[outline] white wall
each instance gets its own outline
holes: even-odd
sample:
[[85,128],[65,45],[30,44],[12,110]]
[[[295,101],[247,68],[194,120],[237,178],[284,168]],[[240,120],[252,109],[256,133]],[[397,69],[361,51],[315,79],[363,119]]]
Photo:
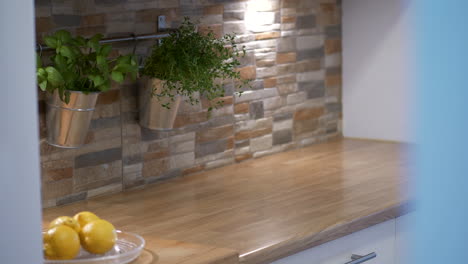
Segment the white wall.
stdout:
[[0,32],[1,36],[0,47],[1,56],[0,63],[0,183],[0,263],[25,264],[42,263],[41,220],[38,132],[37,109],[37,89],[35,83],[34,22],[34,0],[1,0],[0,5]]
[[407,0],[343,0],[343,132],[345,137],[351,137],[400,141],[410,141],[410,98],[411,94],[409,49],[410,39],[410,19]]

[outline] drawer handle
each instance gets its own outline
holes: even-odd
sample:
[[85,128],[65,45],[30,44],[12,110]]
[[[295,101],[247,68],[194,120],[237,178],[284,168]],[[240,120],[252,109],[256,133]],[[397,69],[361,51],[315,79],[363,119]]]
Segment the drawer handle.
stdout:
[[345,263],[346,264],[360,264],[365,262],[376,257],[377,256],[375,252],[372,252],[372,253],[362,256],[361,255],[357,255],[353,254],[351,257],[352,261]]

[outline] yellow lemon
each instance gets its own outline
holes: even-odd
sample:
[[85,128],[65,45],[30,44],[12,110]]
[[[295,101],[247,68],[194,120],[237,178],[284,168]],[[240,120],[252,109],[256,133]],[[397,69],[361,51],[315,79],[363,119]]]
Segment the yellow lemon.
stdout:
[[100,219],[91,222],[81,228],[80,237],[81,244],[84,249],[91,253],[96,254],[103,254],[112,249],[115,244],[117,237],[115,228],[112,224],[105,220]]
[[44,254],[47,259],[60,260],[67,260],[75,258],[78,254],[80,250],[80,242],[78,233],[70,227],[65,225],[60,225],[52,228],[43,234],[43,244]]
[[99,219],[101,219],[93,213],[87,211],[83,211],[78,213],[73,217],[79,224],[82,229],[86,224]]
[[69,226],[77,232],[81,231],[80,230],[80,225],[77,220],[71,217],[66,216],[62,216],[55,219],[49,224],[49,228],[52,228],[56,226],[63,225]]

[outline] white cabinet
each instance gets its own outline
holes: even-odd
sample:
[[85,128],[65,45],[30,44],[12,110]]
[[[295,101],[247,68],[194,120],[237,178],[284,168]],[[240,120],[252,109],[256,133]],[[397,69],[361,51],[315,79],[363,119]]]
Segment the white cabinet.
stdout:
[[393,219],[385,222],[354,233],[330,242],[312,248],[273,262],[273,264],[343,264],[351,261],[351,254],[366,255],[373,252],[377,253],[377,257],[365,262],[365,264],[395,264],[395,246],[396,220]]
[[409,241],[410,237],[409,232],[409,223],[410,219],[414,214],[407,214],[396,219],[396,249],[395,254],[396,264],[406,264],[410,263],[408,257],[409,257],[410,245]]

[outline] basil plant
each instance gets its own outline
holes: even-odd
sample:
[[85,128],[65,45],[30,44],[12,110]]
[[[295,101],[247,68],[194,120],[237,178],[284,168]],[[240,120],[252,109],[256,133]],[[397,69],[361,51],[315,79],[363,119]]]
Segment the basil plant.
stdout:
[[68,103],[70,91],[80,91],[85,93],[94,92],[103,92],[109,90],[111,85],[111,80],[122,83],[128,74],[135,80],[138,72],[138,66],[133,55],[118,56],[117,58],[110,58],[112,46],[108,44],[101,44],[100,41],[103,37],[100,33],[88,39],[78,36],[73,38],[68,31],[60,30],[50,36],[45,37],[44,41],[47,46],[55,50],[50,58],[51,62],[49,66],[42,66],[41,59],[38,55],[37,72],[37,79],[40,89],[52,93],[57,90],[62,101]]

